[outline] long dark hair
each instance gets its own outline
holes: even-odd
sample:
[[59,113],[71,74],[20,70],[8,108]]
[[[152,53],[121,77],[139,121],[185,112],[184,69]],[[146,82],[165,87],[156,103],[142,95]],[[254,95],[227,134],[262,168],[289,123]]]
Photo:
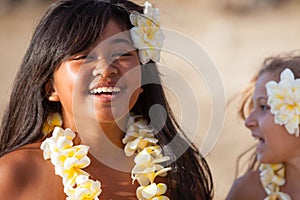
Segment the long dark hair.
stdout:
[[[212,178],[209,167],[205,159],[201,155],[196,147],[192,143],[180,128],[176,121],[167,101],[161,83],[157,67],[153,62],[142,67],[142,80],[149,79],[145,82],[150,82],[151,84],[142,85],[144,91],[140,96],[132,111],[139,114],[143,115],[143,117],[149,121],[152,120],[151,125],[155,127],[163,127],[159,133],[155,135],[159,140],[159,144],[162,146],[168,145],[171,141],[175,143],[164,152],[174,159],[171,164],[172,170],[168,177],[170,186],[170,199],[212,199],[213,195],[213,185]],[[158,109],[151,113],[153,117],[149,116],[150,107],[157,104],[160,105],[165,109]]]
[[[127,0],[113,0],[109,1],[91,0],[62,0],[52,6],[41,20],[35,32],[17,75],[12,91],[8,107],[4,115],[1,126],[0,139],[1,146],[0,151],[0,156],[12,151],[26,144],[32,143],[42,139],[43,135],[41,134],[43,123],[48,115],[55,112],[61,112],[61,103],[51,102],[48,99],[53,73],[62,62],[69,57],[90,48],[101,39],[101,33],[110,19],[113,19],[123,30],[129,30],[132,26],[129,19],[129,13],[134,10],[139,12],[143,12],[143,7],[137,5]],[[160,79],[157,67],[153,62],[150,66],[142,67],[142,79],[154,79],[156,84],[143,85],[144,92],[140,96],[135,106],[132,111],[143,116],[150,121],[149,110],[152,105],[158,104],[164,107],[167,112],[166,123],[165,120],[165,113],[155,112],[154,123],[161,128],[160,123],[164,122],[162,130],[156,135],[161,145],[164,146],[168,144],[180,133],[181,137],[177,138],[175,144],[166,151],[168,155],[180,155],[174,158],[171,164],[173,170],[169,174],[169,194],[171,199],[212,199],[213,195],[213,188],[212,177],[208,166],[205,160],[200,154],[197,148],[191,143],[177,124],[166,99],[163,89],[160,83]]]
[[[240,106],[239,113],[240,117],[245,120],[250,113],[253,107],[252,99],[256,81],[257,81],[260,76],[266,73],[271,73],[276,81],[279,81],[280,77],[280,73],[285,69],[287,68],[291,69],[294,74],[295,78],[300,78],[300,51],[292,51],[294,52],[282,53],[282,54],[266,58],[263,62],[261,69],[258,72],[252,79],[249,85],[243,90],[242,95],[242,102]],[[248,170],[256,170],[259,164],[256,157],[255,153],[251,153],[253,154],[251,157],[249,165]],[[250,151],[254,148],[252,148],[248,151]]]

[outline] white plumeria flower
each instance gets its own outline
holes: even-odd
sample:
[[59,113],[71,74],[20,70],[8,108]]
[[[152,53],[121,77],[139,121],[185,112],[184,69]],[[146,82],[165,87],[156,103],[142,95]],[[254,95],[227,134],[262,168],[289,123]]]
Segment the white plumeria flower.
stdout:
[[278,200],[276,199],[285,200],[292,200],[290,196],[288,194],[281,192],[273,192],[273,193],[269,195],[269,196],[264,199],[265,200],[275,200],[273,199]]
[[88,147],[84,145],[78,145],[71,148],[63,150],[63,151],[55,153],[54,152],[51,158],[51,162],[55,167],[55,173],[63,178],[63,183],[64,185],[69,184],[73,186],[75,185],[75,181],[78,176],[81,175],[89,175],[85,171],[81,170],[86,167],[90,164],[91,161],[87,155],[89,147]]
[[151,146],[144,149],[135,157],[134,161],[136,164],[148,162],[151,163],[157,163],[164,162],[170,159],[168,158],[170,157],[164,156],[161,154],[162,150],[160,146],[156,145],[155,146]]
[[280,186],[284,185],[285,181],[284,176],[284,168],[283,164],[279,163],[280,164],[261,164],[259,168],[260,172],[261,170],[260,177],[260,178],[264,187],[269,187]]
[[154,183],[147,186],[142,186],[138,187],[137,191],[135,192],[138,194],[136,194],[139,200],[168,200],[169,198],[165,196],[160,196],[164,194],[165,194],[167,190],[167,186],[165,184],[161,183],[157,184]]
[[153,183],[155,178],[158,176],[159,176],[163,177],[167,175],[167,172],[171,170],[171,167],[165,168],[163,166],[156,164],[152,166],[139,165],[135,165],[135,166],[132,171],[132,178],[134,182],[136,179],[141,186],[146,186],[150,183]]
[[88,153],[89,147],[85,145],[81,145],[73,146],[73,140],[76,135],[71,129],[64,130],[56,126],[53,132],[52,137],[46,139],[41,145],[41,149],[44,150],[44,159],[50,159],[55,168],[55,173],[63,178],[64,192],[68,195],[67,200],[75,200],[84,199],[97,200],[101,192],[101,185],[99,181],[94,181],[89,179],[89,174],[82,169],[86,167],[90,164],[90,160],[87,155]]
[[161,153],[161,148],[158,146],[152,146],[146,148],[142,151],[135,157],[134,161],[136,164],[132,170],[132,175],[133,183],[136,179],[138,181],[140,185],[145,186],[149,184],[149,183],[153,183],[155,178],[158,176],[166,176],[168,171],[172,169],[169,167],[165,168],[161,165],[157,164],[167,161],[171,159],[167,156],[163,156]]
[[136,122],[134,121],[139,117],[133,117],[131,116],[128,121],[129,124],[127,129],[126,134],[122,141],[124,145],[125,144],[126,144],[124,149],[126,156],[132,156],[136,151],[138,152],[147,147],[150,145],[156,144],[158,141],[154,136],[153,129],[150,128],[147,124],[145,120],[141,119]]
[[42,142],[41,147],[41,148],[44,152],[43,151],[44,157],[44,159],[50,159],[51,157],[51,153],[58,152],[65,149],[69,148],[73,146],[73,142],[72,141],[75,137],[75,133],[70,129],[68,129],[64,130],[59,127],[55,127],[51,138],[48,138]]
[[75,188],[68,186],[69,187],[65,187],[65,192],[68,196],[67,200],[76,200],[83,199],[92,200],[96,200],[100,199],[98,197],[100,194],[102,190],[98,188],[101,188],[101,185],[99,181],[94,181],[89,179],[88,176],[82,175],[81,175],[77,177],[76,182],[77,187]]
[[274,81],[270,81],[266,84],[266,88],[268,97],[268,104],[271,108],[270,112],[274,115],[274,119],[276,124],[283,125],[290,134],[295,134],[298,138],[299,134],[300,100],[300,79],[295,79],[292,71],[287,68],[281,73],[280,78],[280,82],[278,83]]
[[152,7],[151,3],[147,2],[146,1],[144,11],[144,15],[137,12],[131,12],[130,17],[131,22],[135,27],[131,28],[130,31],[131,37],[133,41],[133,44],[135,48],[139,49],[139,55],[141,63],[145,64],[152,60],[155,62],[159,62],[161,49],[162,48],[165,37],[162,31],[159,26],[159,13],[157,8]]
[[281,163],[275,164],[262,164],[259,166],[260,176],[261,182],[264,189],[268,195],[269,196],[264,199],[267,200],[279,199],[284,200],[291,200],[290,196],[288,194],[281,192],[279,192],[280,187],[284,185],[285,183],[285,178],[284,180],[285,173],[285,169],[283,164]]
[[153,8],[152,4],[147,1],[146,1],[144,5],[145,9],[144,10],[144,14],[148,17],[154,21],[159,25],[159,12],[158,8]]
[[52,155],[51,160],[52,163],[55,167],[55,173],[60,176],[63,177],[63,183],[64,185],[69,184],[73,186],[75,185],[75,181],[78,176],[81,175],[89,175],[85,171],[81,170],[86,167],[90,164],[90,160],[87,155],[89,147],[88,147],[84,145],[78,145],[71,148],[65,150],[58,153],[53,153],[53,157]]

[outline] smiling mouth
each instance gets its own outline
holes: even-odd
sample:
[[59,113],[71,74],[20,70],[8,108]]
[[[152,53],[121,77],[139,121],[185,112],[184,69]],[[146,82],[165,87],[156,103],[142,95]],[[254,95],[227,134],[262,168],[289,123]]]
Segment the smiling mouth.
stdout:
[[264,143],[266,141],[262,138],[258,138],[260,144]]
[[257,135],[252,134],[252,137],[254,137],[254,139],[258,141],[258,145],[260,145],[264,143],[265,143],[265,139],[264,138]]
[[255,138],[258,142],[256,146],[256,150],[259,151],[260,151],[260,150],[265,143],[265,139],[264,138],[255,136]]
[[96,88],[90,91],[89,93],[92,95],[116,95],[120,93],[121,92],[121,88],[117,87],[100,87]]

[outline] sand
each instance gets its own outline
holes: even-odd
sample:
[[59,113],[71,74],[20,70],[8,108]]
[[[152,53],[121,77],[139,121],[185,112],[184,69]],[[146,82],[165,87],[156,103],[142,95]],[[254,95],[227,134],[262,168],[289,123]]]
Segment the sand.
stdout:
[[[237,157],[254,143],[249,131],[243,126],[243,122],[236,114],[240,99],[236,98],[223,110],[216,110],[216,106],[226,104],[244,88],[259,67],[265,57],[299,48],[300,34],[300,6],[296,0],[276,8],[260,7],[259,9],[241,13],[235,13],[224,10],[223,1],[193,0],[168,0],[158,1],[151,1],[161,9],[162,27],[174,30],[186,35],[205,50],[210,58],[215,64],[215,68],[219,73],[222,83],[219,94],[225,93],[227,97],[213,100],[209,95],[210,91],[204,86],[211,77],[203,77],[203,85],[194,88],[199,98],[199,92],[204,96],[200,95],[199,108],[189,115],[193,120],[198,113],[201,119],[199,125],[199,136],[194,137],[194,141],[199,147],[208,129],[215,125],[215,121],[211,121],[209,117],[216,113],[226,113],[226,117],[217,120],[221,130],[217,133],[210,133],[220,137],[212,143],[216,145],[206,156],[213,175],[215,187],[215,199],[224,199],[235,177],[235,166]],[[42,14],[45,10],[48,3],[40,3],[34,6],[33,1],[24,3],[10,10],[5,8],[2,0],[0,12],[0,54],[1,60],[0,71],[0,113],[3,114],[4,108],[7,103],[14,76],[30,40],[33,30]],[[192,74],[182,71],[186,80],[192,80]],[[178,67],[175,61],[174,68]]]

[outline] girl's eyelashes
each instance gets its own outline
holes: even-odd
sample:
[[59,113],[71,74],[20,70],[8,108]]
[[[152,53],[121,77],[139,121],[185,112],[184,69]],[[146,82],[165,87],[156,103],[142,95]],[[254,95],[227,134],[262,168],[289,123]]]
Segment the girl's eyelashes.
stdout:
[[115,58],[126,57],[132,56],[132,53],[130,52],[120,52],[112,54],[112,58],[117,59]]
[[[98,57],[90,55],[77,55],[79,56],[75,56],[75,57],[71,59],[74,60],[97,60],[98,58]],[[127,52],[128,51],[124,52],[120,52],[112,54],[111,57],[113,58],[126,57],[131,56],[134,54],[131,52]]]
[[74,57],[72,60],[76,61],[81,60],[91,60],[89,61],[93,60],[97,60],[97,57],[89,55],[81,55]]
[[[107,54],[109,55],[104,55],[103,58],[106,58],[107,61],[112,61],[128,57],[133,56],[135,51],[127,51],[121,50],[123,51],[117,51]],[[86,63],[92,62],[100,59],[100,57],[95,55],[87,54],[80,54],[70,58],[72,59],[69,60],[76,61],[84,61]]]
[[267,102],[263,100],[262,102],[258,101],[253,101],[253,107],[252,112],[255,110],[259,111],[260,113],[260,111],[264,113],[265,112],[269,111],[270,109],[270,107],[267,103]]
[[268,111],[270,108],[270,106],[262,104],[261,103],[260,108],[262,111]]

